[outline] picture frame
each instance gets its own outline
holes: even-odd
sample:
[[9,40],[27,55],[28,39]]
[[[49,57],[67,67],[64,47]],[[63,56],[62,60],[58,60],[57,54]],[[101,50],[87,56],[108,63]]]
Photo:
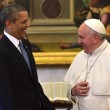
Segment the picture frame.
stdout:
[[[31,26],[34,25],[34,26],[38,26],[41,25],[39,26],[51,25],[51,26],[55,25],[59,26],[60,24],[60,26],[64,25],[68,26],[66,25],[74,25],[74,0],[30,0],[30,12],[31,10],[30,14]],[[48,10],[44,12],[43,13],[43,9]],[[62,5],[60,7],[62,8],[60,9],[61,8],[57,8],[60,6],[58,5]],[[59,13],[56,11],[58,11],[58,9],[59,9]],[[57,12],[56,14],[53,13]],[[35,10],[37,11],[32,11]]]

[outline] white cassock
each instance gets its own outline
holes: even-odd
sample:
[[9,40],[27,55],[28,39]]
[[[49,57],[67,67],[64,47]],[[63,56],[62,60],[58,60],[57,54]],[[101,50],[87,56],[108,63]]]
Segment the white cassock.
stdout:
[[[67,73],[64,78],[64,81],[68,83],[68,97],[73,103],[73,98],[78,104],[79,110],[110,110],[110,44],[105,40],[102,45],[98,48],[91,54],[87,54],[82,51],[78,54],[72,63]],[[86,77],[86,81],[89,82],[90,90],[88,94],[89,95],[85,97],[79,96],[72,97],[71,94],[71,88],[77,83],[85,80]]]

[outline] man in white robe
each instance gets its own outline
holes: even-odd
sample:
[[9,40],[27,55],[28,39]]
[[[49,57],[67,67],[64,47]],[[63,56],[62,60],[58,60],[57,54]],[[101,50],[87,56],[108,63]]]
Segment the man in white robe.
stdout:
[[110,45],[106,39],[105,40],[105,35],[106,31],[104,26],[100,20],[96,19],[88,19],[82,23],[78,30],[78,42],[83,48],[83,49],[76,57],[72,63],[64,78],[65,82],[69,83],[68,84],[68,97],[73,103],[74,104],[78,104],[78,106],[79,110],[110,110]]

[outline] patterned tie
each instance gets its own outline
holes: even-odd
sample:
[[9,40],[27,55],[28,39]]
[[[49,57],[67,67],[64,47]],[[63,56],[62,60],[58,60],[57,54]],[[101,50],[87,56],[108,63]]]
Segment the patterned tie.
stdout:
[[30,62],[26,51],[23,45],[22,41],[19,41],[19,45],[21,52],[22,56],[23,56],[30,70],[30,72],[32,72],[31,69]]

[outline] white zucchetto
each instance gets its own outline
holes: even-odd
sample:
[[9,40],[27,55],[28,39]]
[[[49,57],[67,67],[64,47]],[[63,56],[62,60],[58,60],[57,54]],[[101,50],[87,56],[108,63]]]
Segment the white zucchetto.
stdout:
[[106,30],[102,22],[98,19],[87,19],[89,20],[85,20],[84,23],[89,27],[95,31],[101,34],[105,34],[104,35],[106,34]]

